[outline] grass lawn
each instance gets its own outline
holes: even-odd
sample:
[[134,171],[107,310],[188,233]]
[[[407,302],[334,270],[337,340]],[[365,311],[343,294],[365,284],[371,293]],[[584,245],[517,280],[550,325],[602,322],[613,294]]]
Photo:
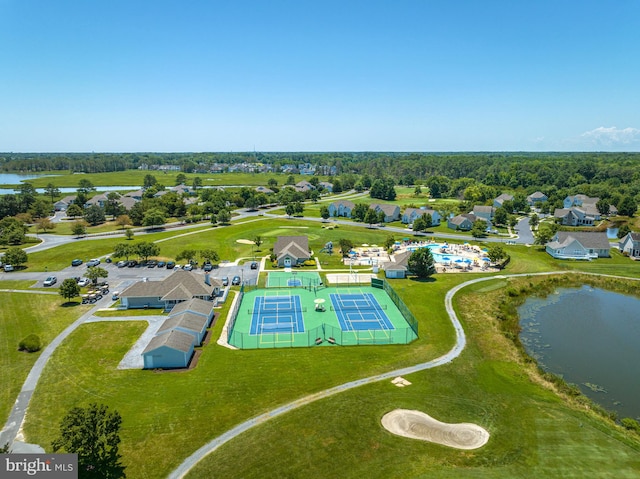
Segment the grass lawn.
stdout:
[[[189,477],[460,477],[461,470],[473,477],[614,477],[631,477],[640,467],[640,440],[628,436],[597,417],[570,407],[541,383],[532,366],[524,361],[496,325],[494,309],[510,280],[501,279],[469,288],[457,296],[456,306],[469,336],[467,349],[452,364],[406,377],[415,384],[402,390],[386,382],[363,387],[318,402],[260,426],[212,453]],[[431,281],[397,280],[391,283],[419,321],[420,338],[407,346],[353,347],[233,351],[216,345],[230,301],[226,304],[195,370],[165,373],[116,369],[118,363],[146,327],[146,322],[111,322],[84,324],[63,343],[49,362],[33,397],[25,426],[26,439],[49,449],[62,417],[72,407],[99,401],[120,412],[123,418],[121,450],[128,478],[163,478],[197,448],[245,420],[309,394],[364,377],[436,358],[452,348],[455,334],[443,307],[446,291],[477,274],[436,275]],[[312,249],[317,252],[330,239],[336,247],[340,237],[357,238],[357,243],[382,244],[388,232],[348,226],[327,231],[320,223],[262,217],[223,227],[158,233],[135,238],[159,241],[162,256],[173,257],[183,249],[215,248],[223,260],[252,256],[252,246],[235,241],[260,235],[264,242],[256,256],[266,255],[279,235],[307,235]],[[477,422],[493,434],[489,444],[481,450],[464,452],[392,436],[380,427],[381,414],[397,407],[420,409],[446,422]],[[640,276],[640,266],[619,255],[591,262],[559,262],[538,248],[505,246],[512,258],[504,273],[518,273],[573,269],[615,271],[628,276]],[[51,296],[6,294],[21,313],[43,328],[49,338],[80,314],[80,307],[55,309],[62,299]],[[36,265],[43,265],[46,256],[66,265],[80,248],[94,242],[90,257],[108,253],[119,240],[82,241],[34,255]],[[17,386],[3,396],[5,417],[29,369],[29,362],[19,367],[9,364]],[[7,317],[3,292],[1,317],[7,331],[23,327],[16,314]],[[25,331],[20,330],[10,342],[3,330],[0,352],[6,357]],[[318,254],[324,269],[343,268],[338,255]]]
[[[41,339],[44,347],[79,316],[88,310],[88,306],[72,303],[68,306],[61,306],[64,301],[61,296],[0,292],[0,362],[0,417],[6,418],[17,397],[18,393],[32,366],[41,352],[29,353],[18,351],[18,345],[20,341],[30,334],[37,334]],[[0,288],[22,289],[32,282],[28,281],[19,282],[9,281],[1,281]]]

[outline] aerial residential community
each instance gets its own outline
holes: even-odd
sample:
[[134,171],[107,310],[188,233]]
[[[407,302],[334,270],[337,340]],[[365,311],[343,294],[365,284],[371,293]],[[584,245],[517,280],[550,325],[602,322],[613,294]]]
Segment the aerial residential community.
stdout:
[[[30,203],[31,209],[2,219],[2,310],[6,369],[11,371],[3,402],[2,442],[14,453],[43,453],[54,443],[61,418],[69,409],[95,400],[122,415],[118,462],[132,477],[203,477],[221,469],[216,437],[246,421],[257,426],[267,414],[288,430],[301,423],[333,438],[344,427],[346,406],[380,419],[379,424],[352,423],[360,438],[389,433],[414,438],[416,429],[432,431],[418,441],[445,444],[448,449],[487,451],[511,447],[514,413],[498,405],[507,393],[519,397],[518,422],[532,420],[531,412],[545,403],[557,420],[573,424],[576,413],[609,455],[619,441],[630,446],[638,442],[634,416],[620,417],[614,403],[598,403],[599,380],[577,385],[540,369],[527,359],[540,353],[519,334],[518,314],[509,309],[551,288],[584,284],[626,293],[637,290],[634,280],[640,273],[637,207],[621,186],[616,197],[595,182],[583,190],[604,195],[596,198],[565,187],[537,185],[511,188],[485,184],[481,177],[463,185],[454,179],[403,177],[401,182],[370,177],[366,172],[345,175],[325,163],[325,155],[303,155],[311,161],[272,166],[267,174],[250,173],[282,155],[274,153],[241,173],[233,163],[213,168],[203,161],[193,172],[175,170],[181,165],[142,162],[133,170],[33,177],[16,185],[16,193],[0,196],[1,208]],[[604,163],[587,155],[571,154],[539,158],[538,171],[559,162],[569,169],[589,162],[595,169],[616,164],[615,154]],[[419,410],[415,401],[427,394],[449,395],[448,407],[435,416]],[[558,213],[577,201],[576,210],[592,209],[590,224],[565,225]],[[94,184],[106,182],[143,184],[102,194]],[[506,385],[489,393],[487,381],[500,370]],[[494,370],[486,379],[470,377],[468,367]],[[271,434],[258,428],[229,441],[255,441],[253,434]],[[336,418],[310,419],[320,405]],[[424,377],[454,375],[438,387]],[[505,167],[524,161],[516,155],[504,155]],[[384,437],[389,457],[395,457],[391,436]],[[384,409],[364,401],[373,394]],[[446,165],[469,159],[453,154]],[[438,162],[427,154],[413,162]],[[461,456],[457,460],[469,467],[475,460]],[[476,154],[478,164],[495,161]],[[370,166],[386,155],[365,160]],[[457,389],[467,390],[456,403]],[[594,431],[607,427],[606,438]],[[471,424],[458,432],[456,423]],[[38,216],[39,203],[48,213]]]
[[639,478],[640,474],[640,127],[639,2],[415,0],[396,2],[263,2],[255,1],[61,2],[2,0],[0,105],[0,478],[51,477],[62,479],[208,479]]

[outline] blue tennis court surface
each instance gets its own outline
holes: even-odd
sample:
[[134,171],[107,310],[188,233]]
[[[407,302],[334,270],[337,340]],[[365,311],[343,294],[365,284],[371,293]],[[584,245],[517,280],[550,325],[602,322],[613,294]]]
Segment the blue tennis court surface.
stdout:
[[341,328],[344,331],[386,330],[394,330],[395,328],[372,293],[362,293],[340,294],[332,293],[330,296],[331,302]]
[[254,307],[251,313],[251,319],[250,334],[255,335],[275,333],[295,333],[304,332],[303,310],[299,295],[293,295],[291,296],[257,296],[254,301]]

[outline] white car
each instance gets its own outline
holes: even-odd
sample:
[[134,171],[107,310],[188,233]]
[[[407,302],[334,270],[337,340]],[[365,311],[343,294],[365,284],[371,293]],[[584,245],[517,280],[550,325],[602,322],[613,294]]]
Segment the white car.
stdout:
[[184,265],[183,269],[187,271],[191,271],[193,268],[194,267],[190,264],[185,264],[187,265]]
[[91,260],[87,262],[87,267],[94,267],[99,265],[100,264],[100,260],[98,259],[91,259]]
[[5,272],[9,272],[14,271],[14,267],[11,265],[8,264],[4,265],[4,270]]
[[89,285],[90,284],[90,280],[87,278],[82,278],[78,283],[79,286],[81,287],[85,287]]
[[50,276],[46,278],[43,283],[44,286],[50,286],[54,285],[57,281],[57,277],[53,276]]

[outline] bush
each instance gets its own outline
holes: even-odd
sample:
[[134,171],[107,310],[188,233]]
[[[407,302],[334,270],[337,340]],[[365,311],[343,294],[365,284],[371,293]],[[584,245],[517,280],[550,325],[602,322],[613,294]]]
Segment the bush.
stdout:
[[632,418],[623,418],[621,421],[621,425],[627,429],[628,430],[632,430],[638,433],[640,433],[640,423],[636,420]]
[[19,350],[22,351],[32,352],[36,352],[40,350],[42,346],[42,342],[40,338],[36,334],[32,334],[20,341],[19,346]]
[[307,260],[302,264],[305,266],[316,266],[316,264],[315,260],[309,259],[311,260]]

